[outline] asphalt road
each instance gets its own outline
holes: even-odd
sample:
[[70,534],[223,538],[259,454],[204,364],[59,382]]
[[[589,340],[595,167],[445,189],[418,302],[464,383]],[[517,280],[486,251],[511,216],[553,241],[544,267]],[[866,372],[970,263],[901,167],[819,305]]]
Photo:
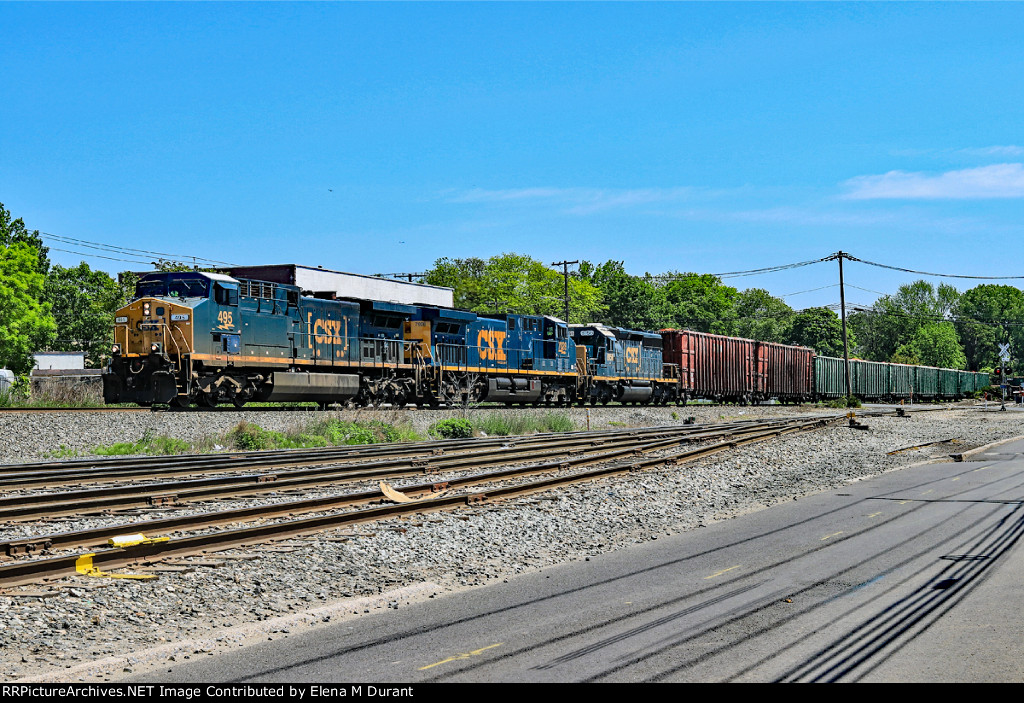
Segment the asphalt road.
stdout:
[[409,607],[367,616],[136,678],[162,682],[339,682],[514,681],[518,682],[859,681],[1024,681],[1024,616],[1024,551],[1019,543],[1024,527],[1024,442],[1016,442],[976,456],[974,461],[913,467],[626,550],[517,577],[502,584],[439,597]]

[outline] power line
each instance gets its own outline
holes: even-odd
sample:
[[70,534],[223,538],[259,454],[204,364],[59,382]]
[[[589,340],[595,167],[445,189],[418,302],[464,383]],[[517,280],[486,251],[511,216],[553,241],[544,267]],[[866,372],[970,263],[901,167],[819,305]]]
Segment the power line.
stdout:
[[967,279],[994,280],[1024,279],[1024,276],[982,276],[925,272],[911,269],[878,263],[861,259],[845,253],[844,257],[850,260],[881,268],[920,275],[939,277]]
[[687,273],[681,274],[662,274],[651,277],[660,280],[677,280],[695,276],[709,275],[720,278],[728,278],[757,275],[792,269],[832,260],[835,255],[818,259],[756,269],[706,274]]
[[969,324],[989,326],[1024,326],[1024,318],[1011,318],[984,320],[959,316],[945,317],[941,315],[915,314],[893,310],[879,311],[868,305],[856,304],[850,304],[855,312],[884,317],[891,317],[938,322],[948,322],[954,324]]
[[845,284],[849,287],[865,292],[874,293],[878,295],[887,296],[889,294],[878,291],[873,290],[864,288],[850,284]]
[[123,262],[124,263],[151,264],[154,262],[148,261],[143,261],[112,257],[91,253],[87,253],[53,247],[46,247],[51,251],[56,251],[66,253],[70,253],[84,257],[99,258],[107,260]]
[[[205,264],[221,264],[227,266],[233,266],[234,264],[195,255],[173,254],[108,244],[73,238],[46,232],[40,232],[41,235],[59,242],[110,253],[117,253],[129,256],[137,256],[141,255],[165,257],[179,261],[191,260]],[[93,254],[86,254],[53,247],[55,250],[87,256],[94,256],[98,258],[112,258]],[[132,263],[153,263],[124,259],[112,259]]]
[[832,284],[816,288],[799,291],[793,293],[785,294],[778,297],[784,298],[799,295],[805,293],[813,292],[827,289],[832,288],[838,287],[839,283],[835,284]]

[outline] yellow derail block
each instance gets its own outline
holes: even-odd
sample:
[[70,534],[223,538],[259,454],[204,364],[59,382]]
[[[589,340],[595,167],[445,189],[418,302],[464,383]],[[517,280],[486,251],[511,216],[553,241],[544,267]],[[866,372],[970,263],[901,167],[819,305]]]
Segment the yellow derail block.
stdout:
[[169,541],[169,537],[153,538],[148,538],[141,532],[136,534],[116,536],[108,540],[108,546],[119,548],[141,545],[142,544],[153,544],[161,542]]
[[[94,553],[82,554],[76,561],[76,572],[90,577],[124,579],[147,580],[156,578],[156,575],[148,574],[119,574],[102,571],[93,564]],[[143,534],[137,534],[116,536],[108,540],[108,546],[118,548],[169,541],[169,537],[153,538],[148,538]]]

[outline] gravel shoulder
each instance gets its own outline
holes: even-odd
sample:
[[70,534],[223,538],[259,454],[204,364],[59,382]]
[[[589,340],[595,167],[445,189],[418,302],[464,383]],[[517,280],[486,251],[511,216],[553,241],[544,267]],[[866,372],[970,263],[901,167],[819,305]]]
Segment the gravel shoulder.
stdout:
[[[164,574],[151,581],[75,578],[62,585],[27,587],[0,596],[0,680],[97,681],[136,676],[169,663],[289,635],[302,629],[404,606],[408,602],[506,579],[518,574],[660,538],[799,497],[926,461],[947,460],[950,454],[1023,434],[1020,412],[963,407],[902,418],[868,418],[869,431],[851,430],[844,425],[748,446],[688,464],[590,483],[501,503],[372,524],[344,533],[326,533],[274,551],[255,549],[216,568],[198,566],[187,573]],[[37,461],[59,444],[78,449],[138,438],[146,430],[184,438],[225,431],[243,419],[271,429],[287,429],[305,413],[75,415],[71,423],[57,416],[0,417],[0,462]],[[591,408],[591,428],[676,423],[690,415],[703,422],[822,412],[807,408],[690,406],[683,408]],[[405,413],[417,429],[449,415],[420,411]],[[587,410],[572,410],[576,423],[585,427]],[[888,455],[892,451],[938,440],[942,443]],[[338,413],[347,420],[359,413]]]

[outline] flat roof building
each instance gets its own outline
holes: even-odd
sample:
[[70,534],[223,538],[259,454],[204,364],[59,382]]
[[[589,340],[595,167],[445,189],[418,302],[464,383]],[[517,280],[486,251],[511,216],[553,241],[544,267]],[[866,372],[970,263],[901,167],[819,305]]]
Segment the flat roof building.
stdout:
[[453,290],[450,288],[344,272],[295,264],[227,267],[218,270],[237,278],[256,280],[299,286],[304,292],[327,297],[323,294],[333,294],[333,297],[393,302],[411,305],[425,305],[451,308],[454,304]]

